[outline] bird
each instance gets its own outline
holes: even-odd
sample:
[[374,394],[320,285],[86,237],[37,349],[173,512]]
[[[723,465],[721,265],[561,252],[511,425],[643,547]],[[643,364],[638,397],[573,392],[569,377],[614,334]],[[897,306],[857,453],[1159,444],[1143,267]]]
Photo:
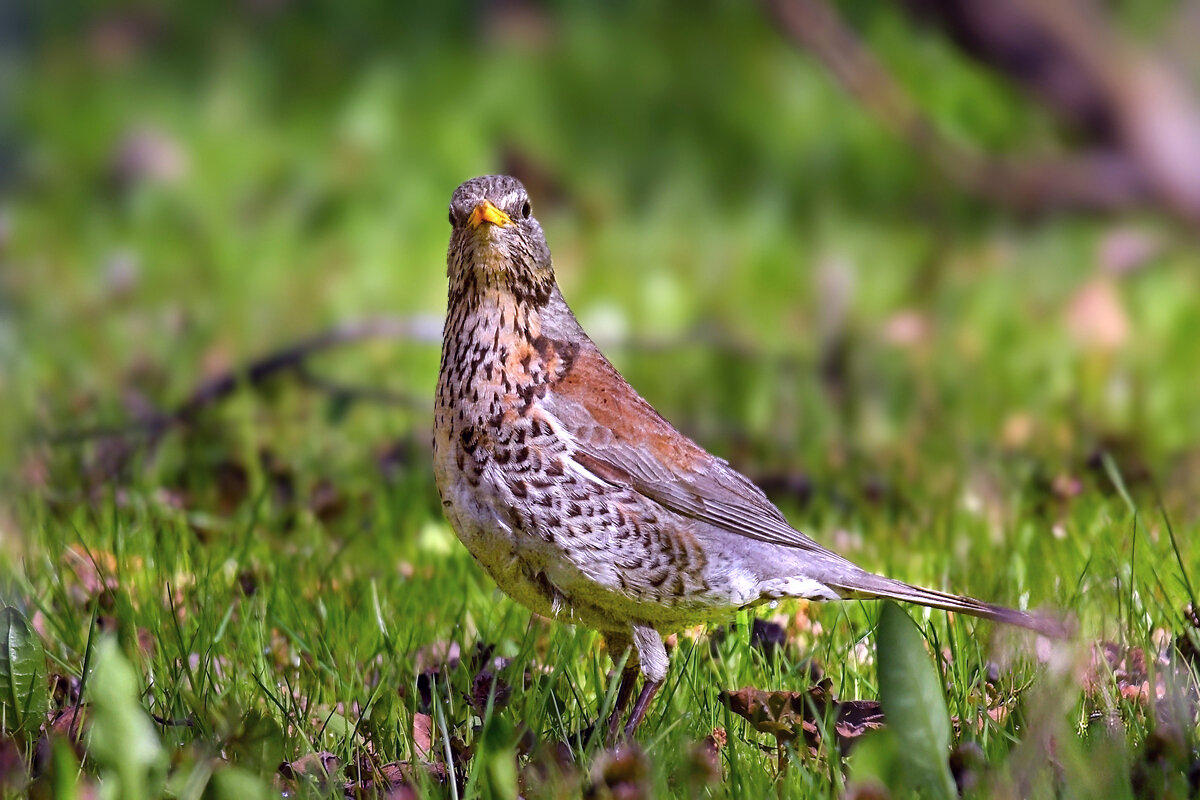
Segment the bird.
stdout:
[[[1048,617],[906,583],[869,572],[799,531],[751,480],[677,430],[628,383],[583,330],[557,286],[550,250],[524,185],[511,176],[491,175],[466,180],[454,192],[449,205],[448,298],[434,411],[433,466],[443,511],[460,541],[503,592],[536,614],[590,627],[602,633],[614,662],[625,659],[606,733],[609,739],[633,736],[667,675],[669,662],[662,636],[696,624],[727,620],[739,610],[787,598],[827,601],[885,598],[944,609],[1059,636],[1059,624]],[[639,673],[644,683],[622,729]]]

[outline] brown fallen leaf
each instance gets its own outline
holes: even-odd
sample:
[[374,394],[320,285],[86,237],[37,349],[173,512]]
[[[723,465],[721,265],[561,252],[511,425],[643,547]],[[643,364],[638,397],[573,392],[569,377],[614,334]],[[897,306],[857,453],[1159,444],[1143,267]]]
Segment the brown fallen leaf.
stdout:
[[308,778],[313,779],[323,785],[334,774],[340,770],[341,764],[338,758],[330,752],[322,751],[307,754],[293,761],[281,763],[277,771],[286,780],[293,781]]
[[62,736],[73,742],[83,742],[83,733],[86,729],[90,714],[90,707],[86,703],[81,705],[66,707],[50,712],[47,719],[46,732]]
[[252,597],[257,593],[259,585],[259,577],[253,569],[249,568],[245,568],[240,571],[236,577],[236,583],[244,597]]
[[845,800],[891,800],[892,795],[883,784],[874,779],[870,779],[866,781],[853,781],[847,784]]
[[80,702],[82,687],[81,680],[75,676],[52,673],[49,677],[53,707],[58,710],[70,706],[75,706]]
[[85,594],[81,599],[85,602],[104,591],[118,588],[118,584],[114,576],[118,567],[116,557],[110,553],[94,549],[90,551],[78,544],[72,544],[64,551],[62,561],[74,576],[79,586]]
[[413,720],[412,738],[414,750],[414,755],[427,761],[431,756],[432,750],[432,737],[433,725],[432,718],[429,714],[415,713]]
[[407,760],[376,765],[370,757],[363,755],[353,768],[347,768],[348,778],[343,787],[345,797],[368,798],[386,797],[398,800],[416,800],[420,795],[417,787],[421,785],[416,777],[418,772],[443,785],[447,779],[447,772],[443,764],[432,762],[420,762],[415,765]]
[[462,662],[460,646],[457,642],[438,641],[421,648],[416,653],[415,660],[417,668],[416,685],[420,702],[419,708],[423,711],[429,711],[432,706],[435,690],[443,673],[453,673]]
[[[1012,708],[1010,704],[1002,702],[988,707],[974,717],[974,724],[968,726],[977,733],[982,733],[987,727],[989,719],[992,724],[1002,725],[1010,715]],[[951,715],[951,723],[957,734],[965,729],[963,719],[958,715]]]
[[[420,796],[417,790],[407,783],[403,783],[390,787],[381,795],[387,800],[420,800]],[[376,796],[372,793],[368,792],[365,796]]]
[[951,750],[949,761],[950,769],[960,796],[978,788],[987,767],[987,759],[981,747],[976,742],[962,742]]
[[85,704],[76,707],[72,706],[59,708],[50,712],[44,725],[35,749],[35,764],[43,765],[48,763],[54,738],[61,739],[66,741],[78,759],[83,759],[85,754],[85,736],[88,720],[89,707]]
[[857,700],[839,701],[833,696],[828,679],[805,691],[763,691],[750,686],[734,692],[723,692],[720,699],[735,713],[747,720],[758,731],[772,735],[782,744],[803,736],[807,745],[816,750],[819,746],[824,720],[829,718],[828,710],[832,704],[836,744],[844,753],[863,733],[883,727],[883,715],[878,701]]
[[837,717],[835,723],[835,731],[843,751],[847,751],[854,741],[869,731],[884,727],[883,714],[878,701],[862,700],[848,700],[846,701],[837,701]]
[[728,734],[725,728],[717,727],[712,732],[704,741],[711,742],[712,746],[718,751],[722,750],[726,745],[728,741]]
[[1086,693],[1093,695],[1102,691],[1103,687],[1111,685],[1108,680],[1114,681],[1122,695],[1135,699],[1142,693],[1143,684],[1148,688],[1148,676],[1145,653],[1142,648],[1123,645],[1113,641],[1102,641],[1093,646],[1091,654],[1091,661],[1083,677],[1083,685]]

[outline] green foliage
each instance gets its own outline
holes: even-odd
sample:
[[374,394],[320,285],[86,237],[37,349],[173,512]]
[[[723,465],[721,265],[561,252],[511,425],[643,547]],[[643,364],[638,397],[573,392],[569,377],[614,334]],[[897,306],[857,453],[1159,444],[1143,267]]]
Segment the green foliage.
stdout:
[[0,611],[0,732],[26,736],[42,724],[48,705],[46,688],[45,657],[42,644],[25,617],[17,608],[9,606]]
[[54,800],[76,800],[81,796],[80,764],[67,741],[61,738],[55,738],[51,743],[50,765],[49,773],[44,785],[48,788],[50,797]]
[[231,762],[242,765],[261,774],[270,773],[284,760],[284,735],[277,721],[259,710],[251,709],[245,713],[239,722],[238,728],[226,742],[226,752]]
[[896,752],[906,783],[927,796],[949,800],[957,795],[947,759],[951,740],[950,720],[945,701],[943,684],[925,648],[925,640],[911,618],[893,602],[887,601],[882,604],[878,634],[878,662],[880,697],[887,723],[895,738],[902,742]]
[[256,774],[234,767],[228,767],[217,770],[206,785],[202,796],[203,800],[266,800],[277,796],[277,793],[271,791]]
[[88,751],[105,776],[101,784],[104,797],[137,800],[158,796],[164,779],[167,756],[156,732],[139,699],[141,692],[139,678],[113,638],[104,636],[96,646],[95,666],[88,683],[90,698],[91,725],[88,740]]
[[518,796],[515,741],[517,737],[515,727],[511,721],[495,714],[487,714],[485,718],[483,730],[478,740],[478,749],[475,755],[474,771],[480,776],[479,792],[482,797],[515,800]]
[[868,734],[857,744],[850,762],[850,778],[853,785],[865,787],[872,786],[882,787],[885,792],[888,787],[912,787],[911,783],[907,782],[904,768],[901,763],[901,734],[889,727]]

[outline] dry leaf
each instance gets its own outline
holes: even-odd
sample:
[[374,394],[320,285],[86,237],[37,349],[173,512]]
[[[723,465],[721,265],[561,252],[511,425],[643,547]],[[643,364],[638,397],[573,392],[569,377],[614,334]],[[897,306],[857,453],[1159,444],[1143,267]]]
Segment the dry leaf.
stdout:
[[340,763],[335,755],[326,751],[310,753],[290,762],[283,762],[278,769],[279,774],[288,779],[294,779],[300,777],[311,777],[324,780],[339,769]]
[[439,784],[447,781],[447,772],[443,764],[431,762],[421,762],[414,768],[412,763],[405,761],[391,762],[377,766],[368,755],[363,755],[349,772],[352,772],[351,779],[346,781],[343,788],[346,797],[384,797],[399,800],[415,800],[420,796],[413,785],[416,781],[414,776],[415,770],[419,770]]
[[747,720],[759,732],[771,734],[780,742],[789,742],[802,735],[810,748],[817,748],[829,705],[833,704],[834,726],[838,748],[847,749],[853,741],[866,732],[883,726],[883,715],[878,702],[861,700],[839,701],[832,696],[828,681],[824,681],[805,692],[789,691],[765,691],[748,686],[735,692],[722,692],[721,699],[735,713]]
[[432,753],[432,735],[433,725],[431,716],[423,713],[415,713],[413,720],[413,727],[412,738],[415,755],[422,759],[428,760]]
[[1187,661],[1195,665],[1200,661],[1200,651],[1197,647],[1197,642],[1200,642],[1200,615],[1190,604],[1184,609],[1185,619],[1191,630],[1181,632],[1175,639],[1175,646],[1182,657]]
[[248,496],[250,488],[250,480],[248,471],[242,464],[235,460],[226,458],[218,462],[213,469],[213,474],[217,495],[217,511],[223,515],[231,515],[241,506]]

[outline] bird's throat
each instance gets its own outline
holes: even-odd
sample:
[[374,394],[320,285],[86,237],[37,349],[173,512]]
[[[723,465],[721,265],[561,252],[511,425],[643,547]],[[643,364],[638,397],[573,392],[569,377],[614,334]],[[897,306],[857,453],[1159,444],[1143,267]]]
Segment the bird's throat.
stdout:
[[502,306],[512,303],[535,311],[549,302],[554,285],[553,274],[548,268],[539,268],[522,257],[520,251],[512,252],[512,244],[503,244],[482,238],[467,242],[460,250],[451,255],[449,273],[449,305],[462,304],[469,309],[492,304]]

